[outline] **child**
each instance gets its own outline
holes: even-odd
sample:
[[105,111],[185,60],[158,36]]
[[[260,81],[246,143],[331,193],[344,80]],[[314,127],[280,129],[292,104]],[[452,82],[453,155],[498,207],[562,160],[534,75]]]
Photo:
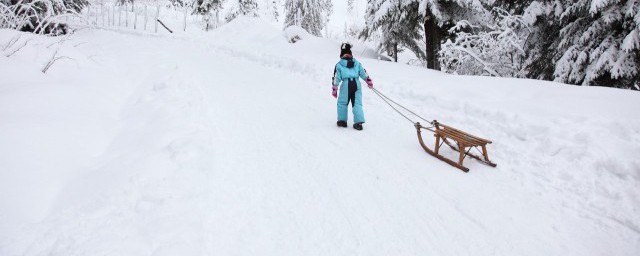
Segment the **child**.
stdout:
[[[362,108],[362,94],[360,82],[358,78],[365,80],[369,88],[373,88],[373,83],[366,71],[359,62],[352,58],[351,45],[347,43],[342,43],[340,55],[341,60],[335,65],[332,87],[332,94],[334,98],[338,98],[337,104],[337,110],[338,118],[337,125],[340,127],[347,127],[348,112],[348,103],[351,102],[353,110],[354,120],[353,128],[357,130],[363,130],[362,124],[365,122],[364,115]],[[338,96],[338,90],[340,90],[339,97]]]

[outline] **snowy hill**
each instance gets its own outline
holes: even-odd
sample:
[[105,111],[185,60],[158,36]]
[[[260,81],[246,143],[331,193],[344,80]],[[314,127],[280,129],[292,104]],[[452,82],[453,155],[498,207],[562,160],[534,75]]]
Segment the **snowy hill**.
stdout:
[[[472,170],[466,174],[426,154],[419,146],[413,125],[395,113],[368,89],[364,90],[365,128],[362,132],[335,127],[335,100],[330,94],[330,77],[338,56],[340,42],[310,37],[291,45],[280,30],[258,19],[241,18],[211,33],[157,36],[148,34],[91,29],[80,30],[60,47],[59,39],[22,34],[19,40],[34,39],[11,57],[0,56],[0,255],[637,255],[640,250],[640,122],[639,93],[608,88],[567,86],[542,81],[456,76],[369,58],[360,58],[380,91],[426,116],[493,140],[488,152],[499,167],[491,168],[469,159],[465,162]],[[45,75],[39,71],[59,46],[59,59]],[[0,45],[20,33],[0,30]]]

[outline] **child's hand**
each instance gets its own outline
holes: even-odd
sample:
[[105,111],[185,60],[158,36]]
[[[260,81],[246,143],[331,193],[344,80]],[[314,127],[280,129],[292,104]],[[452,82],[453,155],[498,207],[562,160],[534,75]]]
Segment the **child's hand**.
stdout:
[[337,98],[337,92],[338,88],[337,86],[333,86],[332,89],[333,89],[332,92],[332,96],[335,98]]
[[373,87],[373,83],[371,79],[369,78],[367,78],[366,81],[367,84],[370,89],[374,88]]

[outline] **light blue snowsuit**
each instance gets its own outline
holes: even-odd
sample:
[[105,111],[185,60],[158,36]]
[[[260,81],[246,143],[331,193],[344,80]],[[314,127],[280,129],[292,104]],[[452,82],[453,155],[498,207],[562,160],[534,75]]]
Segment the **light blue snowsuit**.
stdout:
[[369,77],[366,71],[359,62],[354,59],[356,58],[350,58],[353,62],[353,67],[348,67],[349,59],[341,59],[336,65],[334,70],[333,85],[336,86],[340,86],[339,91],[339,95],[337,103],[337,113],[339,121],[348,121],[348,105],[349,101],[352,101],[352,105],[354,118],[354,123],[364,123],[365,121],[362,105],[362,89],[361,84],[358,78],[365,80]]

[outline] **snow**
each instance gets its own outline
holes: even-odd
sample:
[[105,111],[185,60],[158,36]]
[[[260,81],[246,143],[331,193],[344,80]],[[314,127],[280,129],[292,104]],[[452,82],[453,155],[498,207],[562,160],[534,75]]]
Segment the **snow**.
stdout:
[[633,29],[625,38],[622,44],[622,49],[627,52],[631,52],[635,49],[639,49],[640,47],[640,33],[637,29]]
[[[280,29],[260,19],[241,18],[209,33],[161,35],[98,29],[81,29],[60,47],[60,54],[73,58],[58,61],[45,75],[39,71],[59,44],[46,48],[60,38],[33,36],[31,43],[11,57],[0,58],[0,255],[511,255],[637,255],[640,249],[640,114],[637,110],[640,94],[631,91],[597,87],[580,87],[532,80],[455,76],[362,56],[356,44],[354,51],[381,92],[425,116],[492,140],[488,154],[499,165],[494,169],[469,158],[464,162],[472,171],[464,173],[426,154],[418,144],[412,124],[396,114],[366,88],[364,92],[365,128],[362,132],[335,127],[335,99],[331,97],[330,80],[341,42],[311,37],[290,45]],[[0,45],[21,33],[0,29]]]

